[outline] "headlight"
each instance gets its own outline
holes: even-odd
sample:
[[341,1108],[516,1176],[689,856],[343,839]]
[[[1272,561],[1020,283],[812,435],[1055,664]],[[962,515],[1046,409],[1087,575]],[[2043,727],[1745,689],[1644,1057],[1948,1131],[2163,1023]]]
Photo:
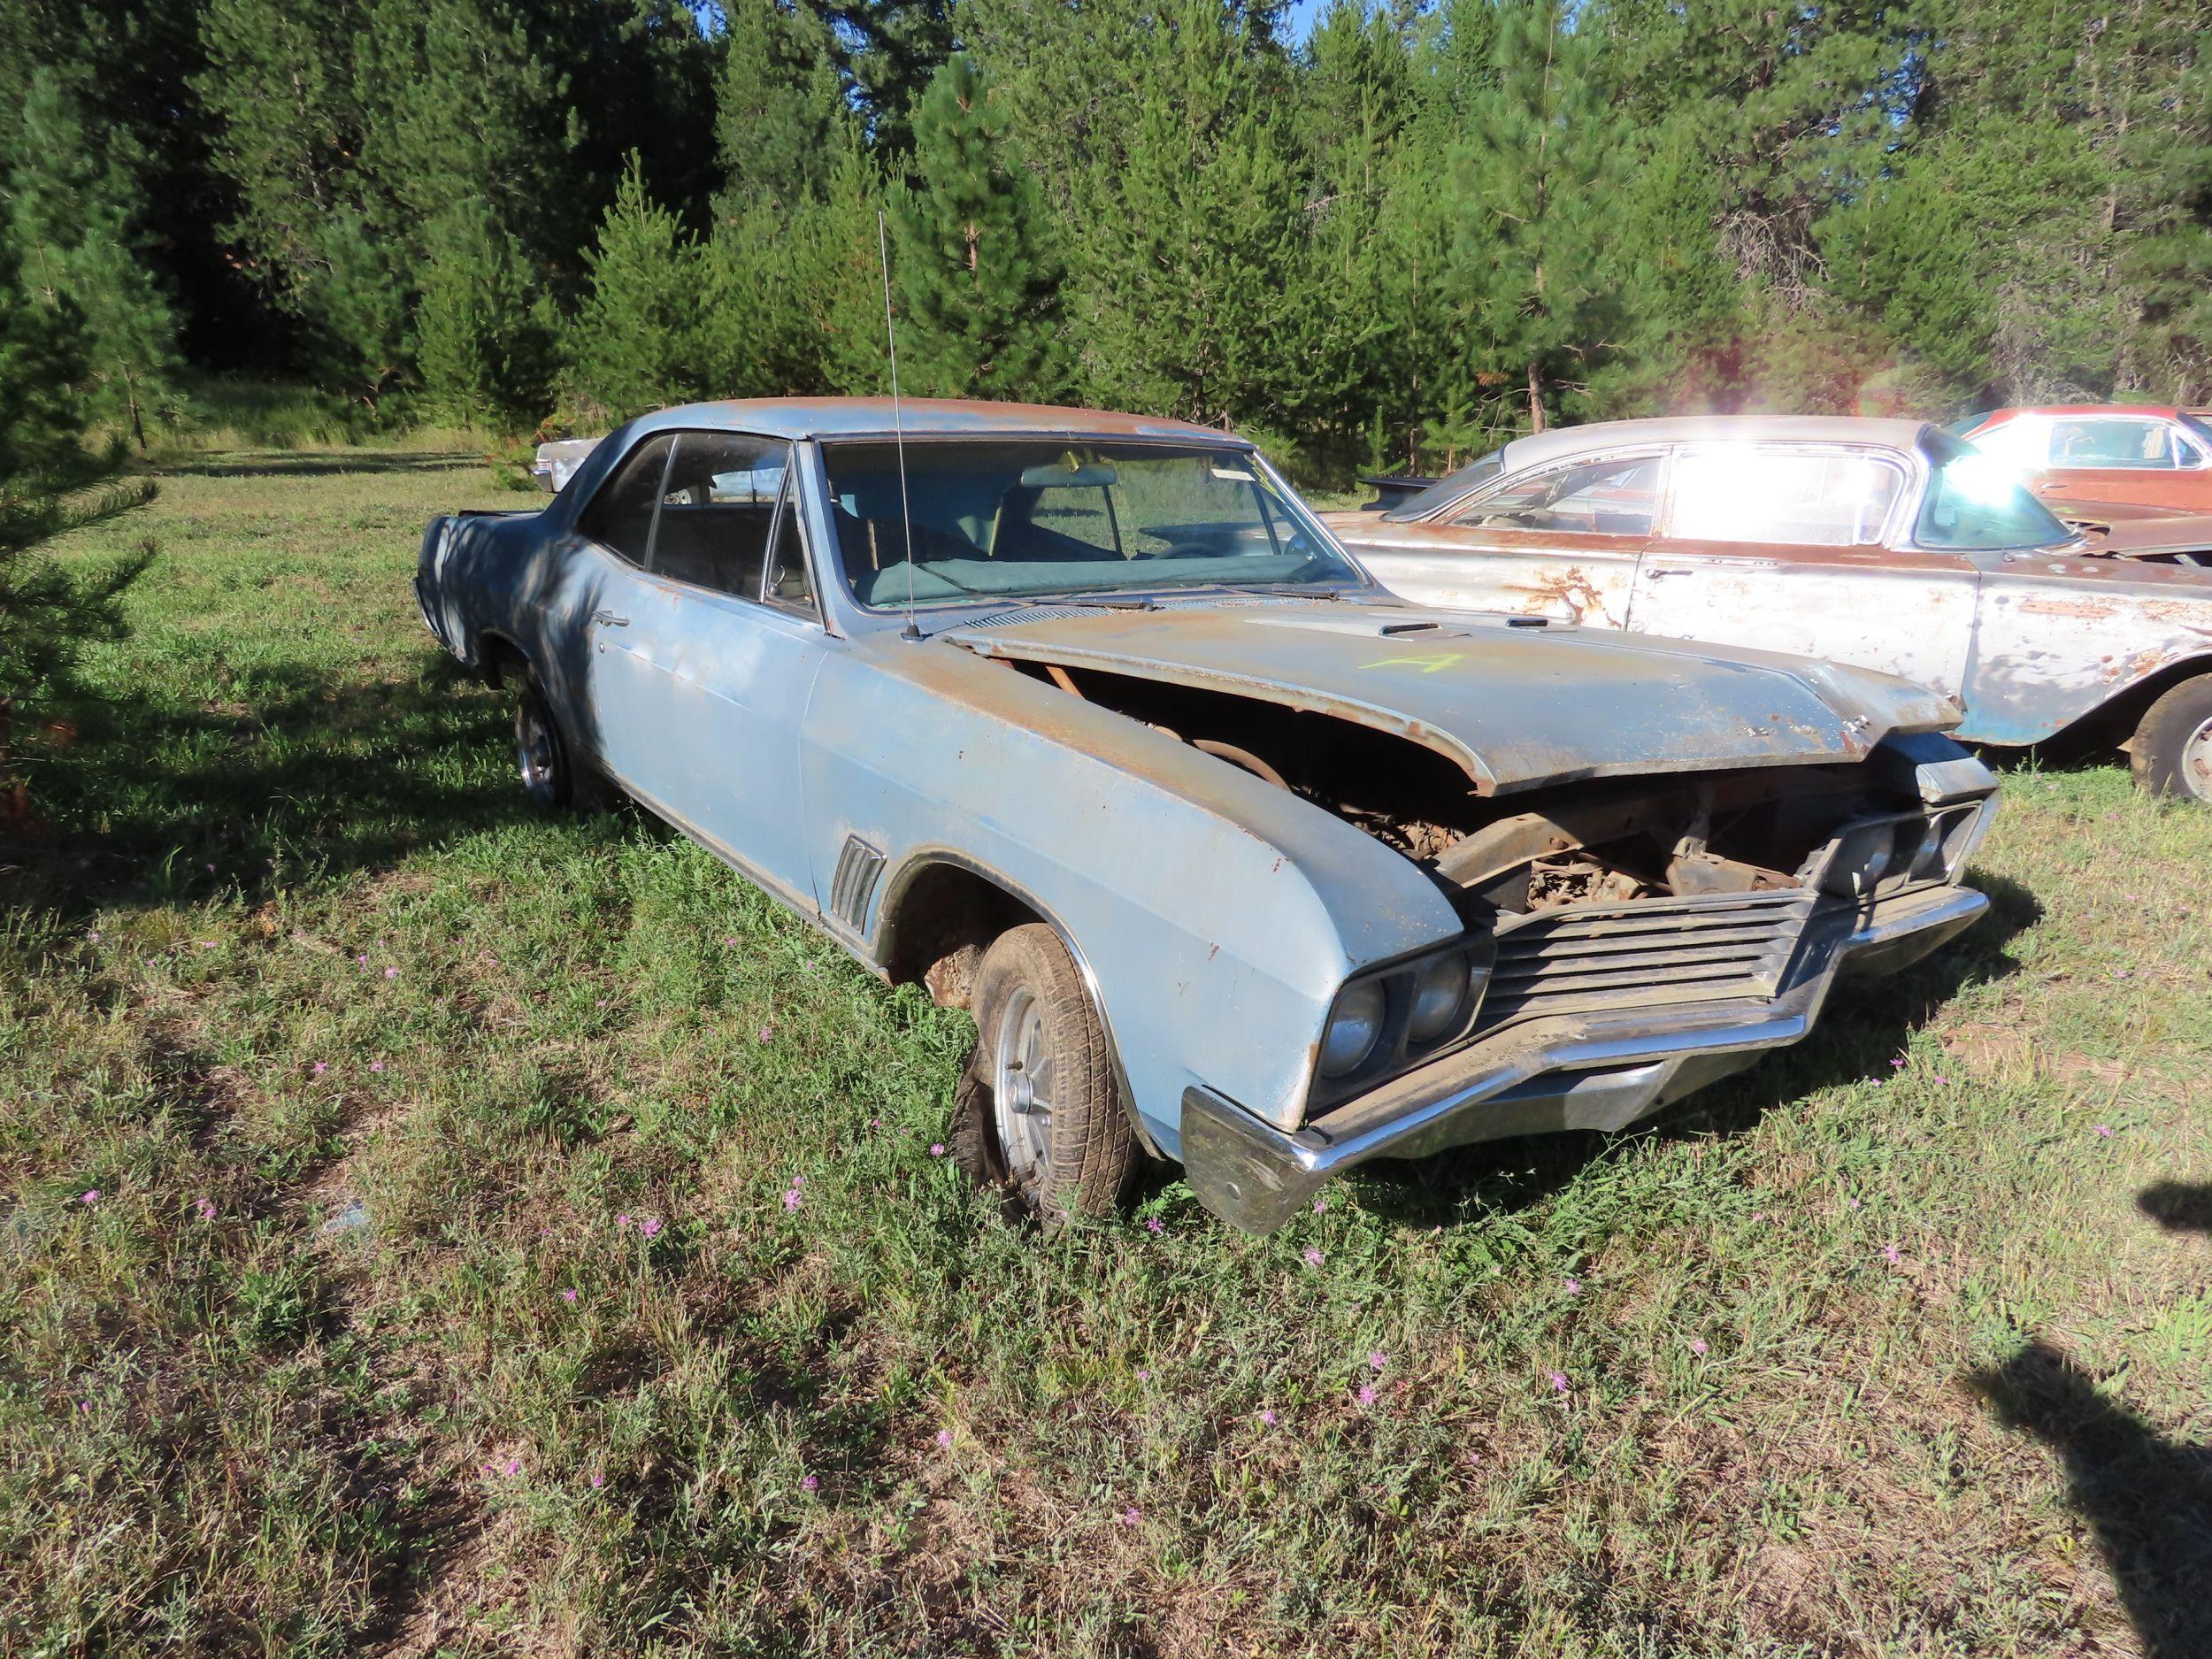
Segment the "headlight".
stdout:
[[1427,1044],[1444,1035],[1457,1021],[1469,988],[1471,961],[1456,952],[1437,957],[1420,972],[1413,985],[1407,1036],[1415,1044]]
[[1379,981],[1369,980],[1351,985],[1340,995],[1323,1035],[1317,1067],[1324,1076],[1342,1077],[1356,1070],[1371,1055],[1380,1036],[1386,1012],[1386,995]]

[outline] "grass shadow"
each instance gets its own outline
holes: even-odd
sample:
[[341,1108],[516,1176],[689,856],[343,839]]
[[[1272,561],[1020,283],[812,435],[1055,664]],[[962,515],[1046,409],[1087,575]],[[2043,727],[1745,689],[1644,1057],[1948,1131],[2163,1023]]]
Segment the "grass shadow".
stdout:
[[2147,1659],[2200,1659],[2212,1649],[2212,1448],[2169,1440],[2112,1397],[2060,1351],[2037,1341],[2000,1367],[1970,1374],[1968,1386],[1992,1406],[2003,1426],[2032,1435],[2059,1454],[2070,1483],[2069,1501],[2091,1526]]
[[454,451],[347,450],[340,453],[227,450],[203,457],[184,455],[162,464],[163,473],[213,478],[329,477],[356,474],[460,471],[482,468],[482,456]]
[[2042,907],[2028,889],[2004,877],[1977,871],[1974,883],[1991,898],[1990,912],[1962,938],[1889,979],[1841,981],[1832,989],[1817,1026],[1801,1043],[1767,1056],[1745,1072],[1725,1079],[1617,1134],[1578,1131],[1478,1143],[1416,1162],[1379,1161],[1363,1175],[1365,1203],[1411,1230],[1454,1225],[1489,1213],[1529,1208],[1557,1192],[1611,1148],[1649,1137],[1684,1139],[1742,1134],[1770,1111],[1823,1088],[1891,1075],[1890,1060],[1948,1002],[1970,986],[2000,980],[2018,971],[2008,944],[2042,916]]
[[520,790],[502,787],[511,745],[509,701],[470,680],[456,664],[424,655],[412,679],[370,682],[304,667],[261,665],[219,707],[149,697],[112,701],[85,710],[77,741],[41,761],[33,792],[46,821],[0,841],[0,919],[47,915],[65,924],[104,907],[234,901],[258,906],[279,889],[320,884],[360,870],[388,869],[418,849],[530,817]]

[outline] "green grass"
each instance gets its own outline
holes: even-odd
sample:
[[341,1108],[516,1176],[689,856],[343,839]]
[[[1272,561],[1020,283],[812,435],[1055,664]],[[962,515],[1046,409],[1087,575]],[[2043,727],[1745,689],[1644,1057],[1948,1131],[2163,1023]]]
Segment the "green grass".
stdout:
[[933,1156],[969,1028],[911,990],[888,993],[698,850],[633,813],[538,822],[510,779],[504,702],[452,676],[417,621],[406,584],[426,516],[517,501],[472,458],[405,448],[192,457],[149,507],[71,539],[68,557],[98,557],[152,535],[163,556],[130,601],[137,633],[90,664],[115,701],[39,767],[44,835],[0,850],[0,1647],[12,1653],[1472,1654],[2194,1655],[2210,1651],[2212,1184],[2211,816],[2139,798],[2116,767],[2010,776],[2005,817],[1978,865],[1995,914],[1938,962],[1839,997],[1820,1034],[1632,1136],[1518,1142],[1362,1176],[1272,1240],[1227,1232],[1162,1171],[1117,1219],[1048,1242],[996,1221]]

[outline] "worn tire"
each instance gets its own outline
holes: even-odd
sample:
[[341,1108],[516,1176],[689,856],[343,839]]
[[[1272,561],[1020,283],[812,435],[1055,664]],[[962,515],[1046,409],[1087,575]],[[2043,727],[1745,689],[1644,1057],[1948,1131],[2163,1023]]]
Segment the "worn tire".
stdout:
[[2154,794],[2179,795],[2212,806],[2212,673],[2183,681],[2170,689],[2150,706],[2137,726],[2131,753],[2133,775],[2138,785]]
[[[1027,1213],[1049,1231],[1076,1215],[1100,1215],[1113,1209],[1141,1154],[1118,1090],[1102,1025],[1074,961],[1049,926],[1028,923],[1002,933],[985,953],[976,973],[972,999],[979,1035],[956,1095],[950,1144],[956,1161],[978,1183],[1003,1195],[1010,1213]],[[1022,1136],[1033,1135],[1035,1113],[999,1110],[999,1080],[1012,1071],[1017,1089],[1032,1075],[1048,1079],[1027,1087],[1049,1102],[1041,1157],[1033,1139],[1011,1146],[1001,1124],[1014,1119]],[[1029,1052],[1041,1056],[1034,1066],[1008,1067],[1007,1060]]]
[[521,681],[515,722],[517,767],[526,793],[540,810],[548,813],[590,811],[604,804],[608,789],[597,770],[580,758],[571,738],[558,718],[534,672],[528,672]]

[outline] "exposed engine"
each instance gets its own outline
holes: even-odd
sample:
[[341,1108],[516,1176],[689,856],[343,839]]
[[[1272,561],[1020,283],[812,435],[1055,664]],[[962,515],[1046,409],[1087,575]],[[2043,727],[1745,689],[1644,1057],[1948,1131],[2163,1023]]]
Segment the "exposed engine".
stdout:
[[1913,802],[1881,792],[1863,765],[1801,765],[1568,784],[1498,799],[1478,795],[1466,774],[1446,756],[1414,741],[1334,717],[1241,696],[1094,671],[1018,664],[1021,671],[1137,719],[1327,809],[1432,871],[1467,911],[1522,913],[1660,897],[1795,888],[1807,883],[1810,861],[1844,824],[1870,813],[1910,810]]

